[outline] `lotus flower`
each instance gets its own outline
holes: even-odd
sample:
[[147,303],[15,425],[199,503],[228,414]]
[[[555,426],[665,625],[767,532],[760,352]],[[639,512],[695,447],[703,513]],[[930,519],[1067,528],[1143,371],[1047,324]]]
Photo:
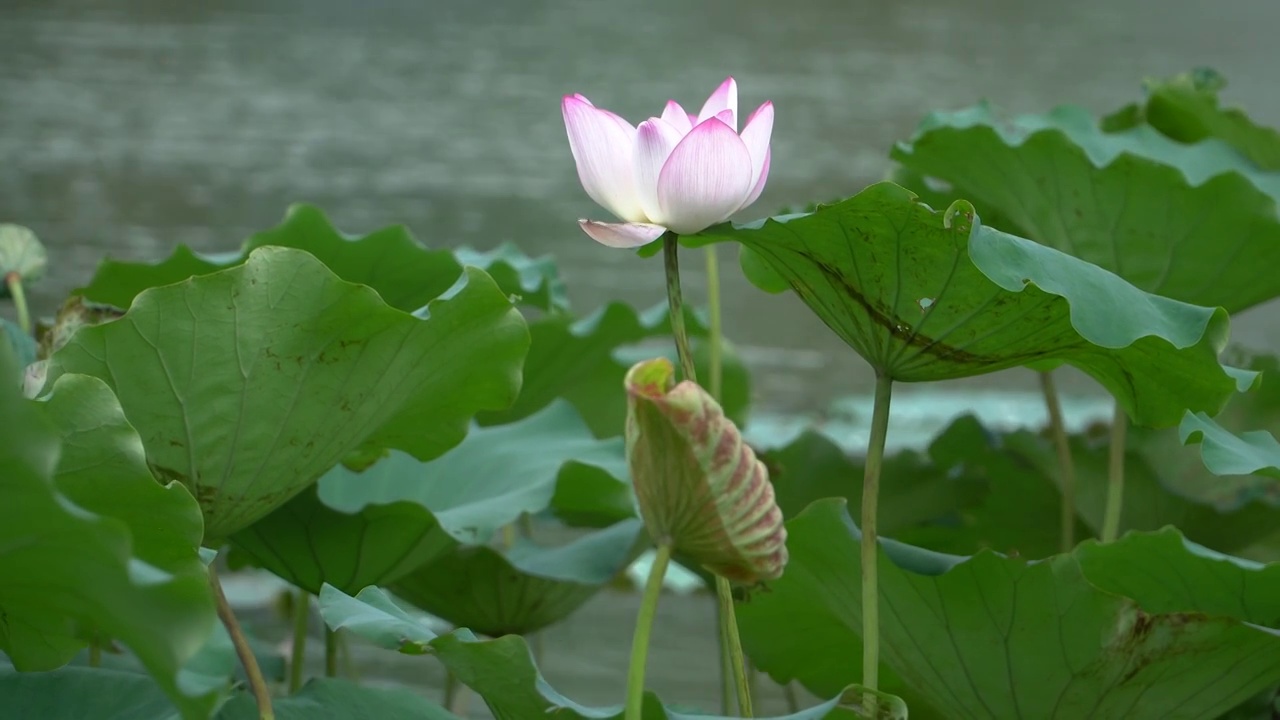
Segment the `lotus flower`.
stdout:
[[770,142],[774,117],[773,105],[767,101],[753,112],[738,134],[737,84],[731,76],[714,91],[697,115],[688,114],[675,100],[669,101],[660,117],[652,117],[635,127],[616,114],[595,106],[580,94],[563,97],[562,108],[570,145],[582,185],[590,198],[625,222],[612,223],[583,219],[579,221],[587,235],[609,247],[630,248],[651,243],[668,230],[681,234],[692,234],[723,221],[755,201],[764,189],[770,162]]
[[691,380],[673,384],[674,368],[670,360],[658,358],[633,365],[624,379],[628,398],[626,450],[640,513],[653,540],[669,546],[729,580],[748,584],[780,577],[788,559],[785,528],[766,469],[712,396]]

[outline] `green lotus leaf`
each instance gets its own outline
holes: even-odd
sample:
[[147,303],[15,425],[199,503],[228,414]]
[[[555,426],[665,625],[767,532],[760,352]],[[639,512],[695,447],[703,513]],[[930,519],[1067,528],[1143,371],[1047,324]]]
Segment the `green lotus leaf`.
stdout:
[[454,250],[454,256],[460,264],[485,269],[505,291],[518,295],[518,304],[534,307],[544,311],[558,313],[570,311],[567,289],[551,256],[533,258],[525,254],[513,243],[505,242],[493,250],[485,252],[465,247]]
[[1242,475],[1261,474],[1280,479],[1280,444],[1270,432],[1259,430],[1246,432],[1236,436],[1203,413],[1188,413],[1179,428],[1180,439],[1185,443],[1201,443],[1203,461],[1207,468],[1216,475]]
[[1280,170],[1280,134],[1274,129],[1256,124],[1242,109],[1220,107],[1219,94],[1228,84],[1225,77],[1212,68],[1202,67],[1167,78],[1145,80],[1146,101],[1127,106],[1103,119],[1100,125],[1109,132],[1128,130],[1140,123],[1146,123],[1168,137],[1182,143],[1196,143],[1208,138],[1217,138],[1229,144],[1263,170]]
[[[1230,513],[1260,503],[1275,507],[1280,505],[1280,483],[1264,469],[1266,443],[1258,436],[1263,455],[1254,458],[1255,474],[1240,475],[1228,473],[1241,467],[1236,463],[1222,463],[1226,458],[1218,454],[1218,449],[1226,447],[1210,441],[1210,445],[1202,447],[1184,445],[1190,437],[1175,430],[1153,431],[1135,427],[1130,433],[1129,445],[1141,454],[1144,460],[1156,473],[1162,485],[1175,495],[1210,507],[1221,513]],[[1226,433],[1241,435],[1255,432],[1280,433],[1280,384],[1269,380],[1280,373],[1280,359],[1270,355],[1256,355],[1240,349],[1229,349],[1231,363],[1262,373],[1264,379],[1254,390],[1235,396],[1224,410],[1211,419]],[[1220,550],[1234,551],[1194,537]],[[1214,432],[1215,436],[1226,440],[1225,434]],[[1211,469],[1205,465],[1211,459],[1215,463]]]
[[372,584],[390,584],[434,560],[460,552],[460,545],[486,545],[498,529],[516,521],[522,514],[537,514],[554,505],[557,496],[567,499],[571,510],[586,518],[607,517],[633,505],[621,440],[596,440],[570,405],[562,400],[515,424],[473,429],[459,446],[426,464],[402,452],[394,452],[360,473],[338,466],[322,477],[316,486],[233,536],[232,542],[255,563],[315,594],[325,582],[352,593]]
[[[38,718],[45,720],[176,720],[180,717],[156,684],[144,675],[121,670],[68,667],[50,673],[26,674],[0,670],[0,696],[5,697],[5,712],[16,718]],[[341,679],[313,678],[294,695],[273,699],[273,709],[276,720],[351,720],[355,718],[376,718],[380,720],[458,720],[456,716],[408,690],[363,687]],[[255,701],[245,692],[239,692],[213,715],[214,720],[256,720],[259,716]]]
[[1210,138],[1193,145],[1183,144],[1146,125],[1106,134],[1086,110],[1065,105],[1047,114],[1000,119],[986,103],[962,110],[928,115],[911,141],[897,144],[891,156],[916,173],[948,181],[957,194],[998,210],[1031,239],[1107,269],[1146,292],[1204,306],[1220,306],[1234,313],[1280,295],[1280,275],[1269,270],[1280,263],[1280,223],[1275,202],[1280,196],[1280,173],[1264,173],[1222,140]]
[[0,325],[3,329],[4,337],[17,360],[17,368],[20,376],[22,369],[36,361],[37,357],[37,343],[31,336],[23,332],[17,324],[4,318],[0,318]]
[[[41,405],[63,441],[55,478],[57,489],[78,506],[96,514],[123,521],[131,531],[133,556],[166,572],[201,574],[206,570],[197,553],[202,537],[202,518],[199,505],[183,485],[174,482],[164,486],[156,482],[149,471],[141,438],[125,417],[121,405],[105,382],[95,377],[73,374],[60,376]],[[164,518],[168,521],[157,523],[155,518]]]
[[65,373],[85,373],[105,380],[119,398],[127,419],[141,434],[153,474],[165,481],[179,480],[193,492],[205,516],[205,543],[211,545],[271,512],[310,485],[352,451],[368,445],[401,449],[423,460],[438,456],[462,440],[474,412],[506,406],[515,396],[528,335],[521,317],[487,275],[468,268],[464,287],[427,305],[425,320],[388,307],[371,288],[340,280],[308,252],[268,245],[253,251],[243,265],[141,292],[121,319],[80,329],[50,358],[50,381]]
[[954,208],[946,213],[933,212],[902,187],[882,182],[845,201],[802,215],[770,219],[741,226],[719,225],[687,240],[694,244],[730,240],[748,246],[770,262],[808,306],[879,373],[898,381],[916,382],[961,378],[1049,360],[1065,361],[1086,372],[1111,391],[1137,424],[1174,426],[1187,408],[1217,413],[1240,386],[1236,376],[1225,371],[1216,358],[1226,341],[1228,319],[1224,310],[1198,307],[1144,293],[1110,272],[1040,244],[982,226],[975,216]]
[[0,289],[1,297],[9,297],[9,290],[5,278],[12,273],[26,284],[42,278],[47,268],[48,260],[46,250],[35,234],[28,228],[13,224],[0,223]]
[[458,627],[465,627],[480,634],[496,637],[509,634],[524,635],[534,633],[568,617],[607,584],[616,578],[650,545],[639,519],[631,519],[579,538],[561,547],[543,547],[522,539],[505,552],[486,546],[457,546],[389,586],[390,590],[407,602]]
[[[1087,717],[1099,720],[1169,720],[1218,716],[1280,680],[1280,632],[1258,624],[1265,612],[1243,612],[1241,607],[1280,608],[1280,566],[1263,567],[1234,562],[1187,543],[1174,529],[1145,536],[1130,534],[1124,541],[1104,545],[1089,541],[1072,553],[1033,563],[985,552],[969,557],[944,555],[885,540],[880,568],[881,650],[884,664],[947,718],[1036,717]],[[781,682],[795,678],[819,694],[860,673],[859,535],[840,500],[823,500],[788,522],[791,561],[786,574],[737,610],[746,649],[756,664]]]
[[[530,324],[532,343],[524,368],[524,382],[519,399],[508,409],[480,414],[477,419],[483,425],[506,424],[528,416],[561,396],[573,404],[598,438],[622,436],[626,412],[626,396],[619,391],[628,368],[637,360],[661,356],[676,359],[666,302],[639,313],[624,303],[612,302],[580,320],[564,314],[537,319]],[[726,412],[736,422],[745,422],[750,402],[750,386],[746,371],[730,343],[725,343],[722,358],[723,386],[721,395]],[[709,348],[703,340],[708,334],[706,322],[690,308],[685,307],[686,326],[693,341],[695,365],[701,379],[709,376]]]
[[523,301],[548,310],[558,308],[564,297],[554,265],[547,259],[532,260],[508,244],[486,254],[470,250],[428,250],[403,226],[393,225],[362,236],[352,236],[337,230],[320,209],[306,204],[291,205],[280,225],[247,238],[239,253],[201,254],[179,245],[170,257],[157,263],[103,261],[89,284],[76,292],[93,301],[126,309],[141,291],[244,264],[255,249],[271,246],[293,248],[311,253],[342,280],[371,286],[389,306],[411,313],[448,291],[463,274],[463,263],[492,271],[493,279],[506,294],[522,296]]
[[[375,587],[367,588],[353,598],[328,585],[319,595],[320,612],[331,629],[344,629],[381,647],[409,654],[433,654],[462,682],[479,694],[497,718],[533,718],[551,715],[569,720],[620,720],[623,716],[622,707],[592,708],[578,704],[555,691],[542,676],[524,639],[514,634],[486,641],[479,639],[465,629],[438,636],[418,620],[396,605],[384,591]],[[849,717],[854,708],[861,708],[862,694],[857,688],[843,688],[835,698],[812,708],[776,720],[816,720],[829,717]],[[734,720],[715,716],[678,712],[667,707],[652,693],[646,693],[642,717],[646,720]],[[892,720],[906,719],[906,711],[900,700],[890,707],[894,698],[886,698],[888,713],[880,716]]]
[[[1051,441],[1041,434],[1024,430],[997,434],[965,444],[953,444],[948,457],[934,456],[940,471],[963,479],[968,484],[985,483],[985,497],[961,511],[959,520],[949,525],[906,532],[893,537],[944,552],[970,554],[985,548],[1025,558],[1045,558],[1060,551],[1061,503],[1058,459]],[[1255,500],[1228,513],[1170,492],[1164,486],[1162,472],[1175,465],[1173,457],[1154,465],[1146,448],[1149,432],[1130,433],[1125,459],[1125,480],[1120,530],[1156,531],[1172,524],[1190,539],[1224,552],[1239,552],[1274,533],[1280,525],[1280,508]],[[1093,433],[1072,434],[1068,439],[1076,472],[1076,539],[1096,536],[1102,528],[1109,484],[1109,435],[1100,430]],[[971,418],[962,418],[953,426],[977,422]],[[1159,431],[1175,436],[1176,430]]]
[[[80,629],[93,628],[129,647],[186,717],[204,717],[216,699],[211,695],[190,696],[179,688],[178,671],[210,634],[216,622],[204,567],[196,563],[194,572],[172,573],[136,558],[129,522],[82,509],[57,490],[59,472],[81,498],[103,509],[127,509],[131,506],[176,509],[174,514],[153,517],[143,547],[161,538],[192,538],[199,534],[199,516],[183,512],[172,494],[182,490],[157,488],[129,473],[128,460],[115,460],[81,469],[75,463],[117,454],[134,459],[137,439],[115,421],[118,417],[110,404],[94,404],[69,416],[56,409],[54,414],[64,427],[74,425],[64,460],[58,428],[35,403],[22,399],[14,383],[0,386],[0,466],[5,468],[0,480],[0,590],[0,648],[19,670],[51,670],[69,661],[85,644]],[[7,345],[0,344],[0,376],[14,372],[15,361]],[[67,394],[94,393],[93,388],[68,377],[59,389]],[[102,489],[83,487],[88,472],[101,472]],[[147,553],[178,567],[183,563],[152,546]]]

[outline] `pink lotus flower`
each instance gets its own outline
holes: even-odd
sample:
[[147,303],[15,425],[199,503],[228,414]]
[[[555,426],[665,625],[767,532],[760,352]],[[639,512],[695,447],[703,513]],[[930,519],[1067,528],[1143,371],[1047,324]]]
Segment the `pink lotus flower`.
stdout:
[[625,222],[609,223],[583,219],[578,221],[587,235],[609,247],[630,248],[653,242],[667,230],[690,235],[723,221],[755,201],[765,186],[770,162],[770,142],[774,117],[772,102],[765,102],[751,114],[739,135],[736,82],[731,76],[716,89],[696,116],[687,113],[675,100],[669,101],[660,117],[652,117],[635,127],[616,114],[595,106],[579,93],[562,99],[562,108],[568,136],[581,183],[591,198]]

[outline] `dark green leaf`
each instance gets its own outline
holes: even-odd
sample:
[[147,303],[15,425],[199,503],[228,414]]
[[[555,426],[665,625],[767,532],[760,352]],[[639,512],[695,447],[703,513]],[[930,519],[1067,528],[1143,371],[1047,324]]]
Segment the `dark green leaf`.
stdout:
[[[1216,717],[1280,679],[1280,633],[1255,625],[1258,615],[1235,611],[1227,596],[1238,594],[1234,607],[1277,608],[1280,569],[1236,565],[1185,544],[1175,530],[1153,535],[1161,549],[1154,564],[1150,549],[1132,541],[1102,545],[1087,542],[1077,553],[1032,563],[986,552],[970,557],[942,555],[885,540],[879,568],[882,661],[947,718],[1088,717],[1097,720],[1165,720]],[[791,560],[783,577],[738,610],[747,650],[758,666],[779,679],[797,678],[819,694],[860,674],[859,535],[840,500],[819,501],[788,523]],[[1174,581],[1203,590],[1166,595]]]
[[839,336],[879,371],[898,381],[927,381],[966,377],[1051,359],[1067,361],[1100,381],[1140,425],[1169,426],[1178,423],[1185,409],[1218,412],[1239,385],[1216,359],[1225,342],[1229,318],[1223,310],[1197,307],[1141,292],[1109,272],[1045,246],[979,225],[975,216],[953,208],[946,213],[933,212],[902,187],[882,182],[847,200],[806,215],[777,218],[742,226],[719,225],[700,237],[703,242],[735,241],[754,249],[785,277],[800,297]]
[[1188,147],[1145,125],[1105,134],[1085,109],[1063,106],[1047,114],[1022,116],[1007,121],[997,118],[986,104],[955,112],[930,114],[910,142],[897,145],[891,155],[915,172],[940,178],[954,185],[956,195],[973,198],[1001,212],[1029,238],[1109,270],[1146,292],[1200,305],[1221,306],[1233,313],[1280,295],[1280,275],[1269,271],[1280,263],[1280,222],[1275,207],[1280,194],[1280,174],[1261,172],[1224,142],[1212,139]]
[[[204,568],[197,563],[195,572],[172,574],[136,559],[127,522],[82,510],[58,492],[54,484],[62,447],[54,426],[39,410],[36,404],[21,398],[13,384],[0,384],[0,466],[5,468],[0,481],[0,583],[0,647],[20,670],[50,670],[68,662],[84,644],[78,628],[95,628],[128,646],[188,717],[200,717],[212,706],[212,696],[188,696],[179,689],[177,673],[213,629],[215,621]],[[118,508],[155,504],[155,493],[139,483],[118,478],[107,506]],[[198,533],[198,524],[183,527],[184,521],[196,522],[195,517],[155,517],[155,537],[184,538]],[[88,434],[77,436],[71,454],[83,447],[98,447],[108,453],[114,441],[127,443],[120,451],[129,453],[129,434],[107,425],[102,441]],[[0,343],[0,377],[13,372],[15,364],[9,347]]]
[[122,319],[81,329],[51,358],[50,380],[64,373],[86,373],[107,381],[142,437],[153,473],[163,480],[178,480],[190,488],[204,511],[206,542],[214,542],[266,515],[311,484],[350,452],[366,444],[402,449],[426,460],[461,442],[474,412],[508,405],[519,386],[519,367],[529,339],[521,316],[485,274],[469,268],[465,288],[428,304],[429,318],[422,320],[389,307],[368,287],[339,280],[310,254],[280,246],[255,249],[244,265],[142,292]]

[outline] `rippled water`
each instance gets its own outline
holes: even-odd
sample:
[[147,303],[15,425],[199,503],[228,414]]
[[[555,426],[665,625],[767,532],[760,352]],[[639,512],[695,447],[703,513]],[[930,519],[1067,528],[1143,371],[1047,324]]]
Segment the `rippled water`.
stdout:
[[[634,120],[656,113],[669,96],[695,107],[727,73],[738,77],[745,108],[771,98],[778,110],[770,185],[748,215],[765,215],[786,204],[850,194],[883,176],[891,143],[909,136],[925,112],[988,99],[1012,111],[1031,112],[1069,101],[1101,112],[1138,96],[1140,79],[1210,64],[1232,80],[1228,98],[1264,122],[1280,124],[1274,37],[1280,6],[1271,0],[1208,3],[1191,0],[970,1],[652,0],[643,4],[604,1],[236,0],[184,4],[167,0],[0,0],[0,220],[28,224],[49,244],[56,267],[32,297],[38,310],[49,312],[65,292],[86,279],[102,254],[151,259],[184,242],[205,250],[233,248],[248,232],[274,225],[292,201],[317,202],[350,232],[405,222],[427,243],[490,246],[512,239],[533,253],[555,253],[582,311],[614,297],[645,306],[661,301],[660,266],[596,245],[578,232],[574,218],[600,214],[578,186],[557,106],[560,95],[576,91]],[[867,391],[872,380],[865,367],[792,297],[768,297],[750,287],[731,266],[726,279],[727,329],[753,367],[761,406],[779,412],[818,410],[835,395]],[[656,688],[674,690],[682,701],[712,703],[712,685],[689,686],[690,667],[713,667],[711,641],[691,646],[670,628],[660,631],[652,671]],[[592,699],[602,673],[619,680],[626,652],[581,655],[595,632],[561,630],[557,678],[571,695]],[[1247,314],[1234,328],[1234,338],[1251,345],[1280,345],[1280,325],[1274,304]],[[1033,389],[1030,373],[1013,371],[952,387]],[[691,298],[701,298],[700,259],[691,253],[687,281]],[[619,607],[619,627],[630,627],[627,603],[600,600],[591,608]],[[929,410],[931,396],[904,390],[898,397]],[[1093,384],[1078,377],[1065,387],[1090,393]]]

